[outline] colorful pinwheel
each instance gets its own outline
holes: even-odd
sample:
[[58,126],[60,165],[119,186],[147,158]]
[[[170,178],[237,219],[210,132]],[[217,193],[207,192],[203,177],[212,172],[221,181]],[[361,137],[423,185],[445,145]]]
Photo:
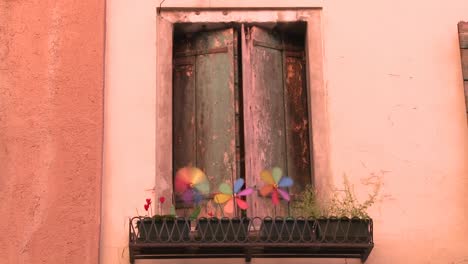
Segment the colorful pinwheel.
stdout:
[[251,194],[254,190],[251,188],[247,188],[241,191],[240,190],[244,184],[244,181],[241,177],[234,182],[234,188],[223,182],[219,187],[219,191],[222,192],[217,194],[214,197],[214,202],[220,204],[226,203],[224,207],[224,211],[229,214],[234,213],[234,201],[240,209],[245,210],[248,208],[248,204],[243,200],[240,197],[246,196]]
[[283,176],[282,170],[278,167],[274,167],[271,172],[268,170],[263,170],[260,174],[261,179],[267,184],[260,189],[260,194],[265,197],[271,193],[272,197],[272,201],[275,206],[279,204],[279,196],[281,196],[284,200],[289,201],[290,199],[288,192],[280,188],[284,188],[289,187],[293,185],[293,180],[287,176]]
[[193,202],[198,203],[203,199],[203,195],[207,195],[209,192],[209,183],[207,178],[205,174],[199,169],[195,167],[185,167],[178,170],[176,174],[175,181],[175,189],[176,193],[180,195],[185,203],[189,203]]

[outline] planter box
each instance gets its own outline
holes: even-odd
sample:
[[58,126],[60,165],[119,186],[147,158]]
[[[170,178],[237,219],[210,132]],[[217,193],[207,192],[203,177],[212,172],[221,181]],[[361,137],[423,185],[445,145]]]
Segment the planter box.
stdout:
[[260,240],[268,242],[313,242],[316,238],[316,233],[315,220],[311,219],[297,218],[299,219],[291,218],[283,218],[279,217],[273,218],[268,218],[268,217],[263,220],[262,226],[260,228]]
[[152,242],[174,242],[188,240],[190,231],[190,220],[186,220],[185,218],[143,218],[137,222],[138,234],[139,234],[138,239],[139,241]]
[[248,218],[220,218],[222,219],[214,218],[200,218],[196,228],[197,234],[196,236],[197,240],[201,240],[207,242],[234,242],[238,241],[241,242],[246,240],[248,236],[249,232],[249,227],[251,220]]
[[316,221],[318,222],[317,229],[317,240],[321,242],[350,242],[367,243],[371,242],[370,225],[370,220],[366,219],[352,218],[353,219],[345,218],[321,218]]
[[132,217],[130,221],[129,230],[129,244],[130,262],[134,263],[135,259],[194,258],[235,258],[244,257],[247,262],[256,257],[279,258],[283,257],[292,258],[306,257],[333,258],[360,258],[363,264],[374,247],[373,238],[373,223],[371,219],[343,219],[333,218],[329,219],[279,218],[264,218],[256,217],[244,219],[216,219],[201,218],[197,221],[196,230],[189,231],[190,221],[184,219],[178,220],[154,220],[150,218]]

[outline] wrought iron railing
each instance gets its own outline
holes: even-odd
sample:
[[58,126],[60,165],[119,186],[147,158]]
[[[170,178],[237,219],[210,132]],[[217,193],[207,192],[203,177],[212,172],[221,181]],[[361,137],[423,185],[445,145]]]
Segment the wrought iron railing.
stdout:
[[360,258],[364,263],[373,247],[373,224],[371,219],[327,218],[283,218],[279,217],[253,218],[201,218],[192,221],[185,218],[153,218],[135,217],[130,219],[129,236],[130,260],[149,258],[185,258],[208,257],[244,257],[248,262],[253,257],[345,257]]

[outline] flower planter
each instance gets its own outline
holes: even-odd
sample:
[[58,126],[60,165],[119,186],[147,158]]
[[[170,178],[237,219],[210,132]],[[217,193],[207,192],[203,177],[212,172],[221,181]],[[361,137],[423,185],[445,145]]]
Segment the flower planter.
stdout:
[[188,240],[190,231],[190,221],[184,218],[166,217],[159,217],[151,218],[143,218],[137,222],[138,234],[139,234],[138,239],[139,241],[152,242],[166,242],[170,241],[174,242]]
[[[265,218],[255,217],[248,219],[219,219],[201,218],[197,220],[196,229],[190,233],[189,229],[190,221],[183,219],[178,221],[174,219],[170,220],[159,221],[148,218],[135,217],[130,219],[129,242],[130,260],[132,264],[137,259],[190,258],[218,258],[245,257],[247,262],[256,257],[263,257],[274,258],[283,257],[294,258],[299,257],[360,258],[363,264],[374,247],[372,235],[373,223],[371,219],[343,219],[333,218],[329,219],[279,218]],[[175,233],[164,231],[164,227],[168,230],[182,230],[183,234],[179,236]]]
[[318,222],[317,229],[317,240],[321,242],[350,242],[367,243],[371,242],[370,225],[370,219],[351,218],[353,219],[346,218],[321,218],[316,221]]
[[196,229],[197,233],[196,237],[198,240],[202,240],[206,242],[234,242],[238,241],[241,242],[246,240],[249,233],[249,227],[251,219],[247,218],[223,218],[219,219],[215,217],[213,218],[200,218],[197,225]]
[[310,242],[315,241],[316,237],[315,231],[316,229],[315,224],[315,220],[311,219],[297,218],[281,218],[283,217],[270,218],[268,217],[263,220],[262,226],[260,228],[260,240],[268,242]]

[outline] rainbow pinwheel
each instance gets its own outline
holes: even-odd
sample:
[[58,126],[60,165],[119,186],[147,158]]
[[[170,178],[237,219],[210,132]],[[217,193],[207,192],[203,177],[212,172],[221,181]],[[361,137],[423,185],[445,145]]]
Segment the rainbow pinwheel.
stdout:
[[281,196],[284,200],[289,201],[290,199],[288,192],[280,188],[284,188],[289,187],[293,185],[293,181],[291,178],[284,176],[282,170],[278,167],[274,167],[271,172],[268,170],[263,170],[260,174],[261,179],[267,184],[260,189],[260,194],[265,197],[271,193],[272,197],[272,201],[274,205],[279,205],[279,196]]
[[199,169],[195,167],[185,167],[178,170],[176,174],[175,181],[175,190],[177,194],[181,195],[184,202],[187,203],[193,202],[198,203],[203,199],[203,195],[207,195],[209,192],[209,182],[205,174]]
[[229,214],[234,213],[234,201],[240,209],[245,210],[248,208],[248,203],[243,200],[240,197],[246,196],[251,194],[254,190],[251,188],[247,188],[241,191],[240,190],[244,184],[244,181],[241,177],[234,182],[234,188],[225,183],[220,184],[219,189],[220,193],[216,194],[214,197],[214,202],[220,204],[226,203],[224,207],[224,211]]

